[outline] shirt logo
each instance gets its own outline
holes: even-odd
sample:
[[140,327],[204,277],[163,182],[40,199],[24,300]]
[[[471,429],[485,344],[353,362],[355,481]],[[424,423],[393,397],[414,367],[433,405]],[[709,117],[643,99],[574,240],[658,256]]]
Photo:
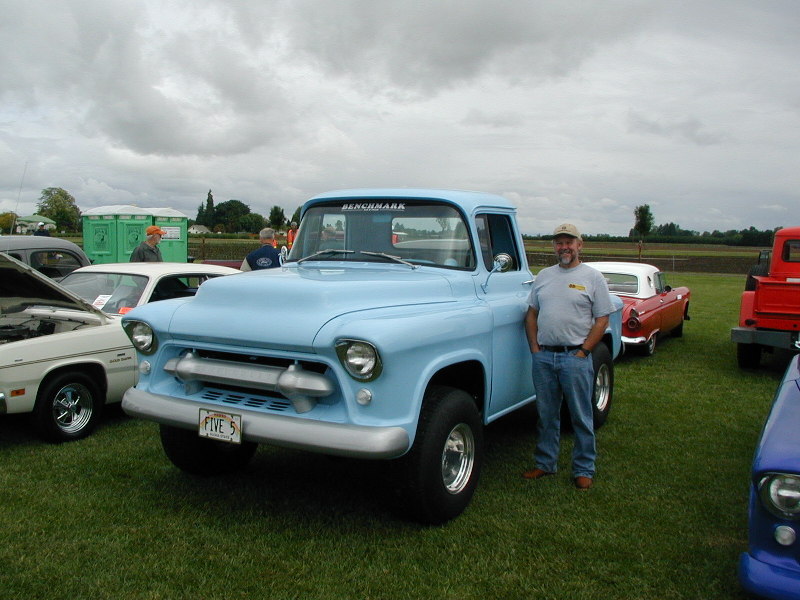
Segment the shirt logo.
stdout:
[[567,286],[571,289],[576,289],[580,291],[584,291],[586,290],[585,286],[578,284],[574,284],[574,283]]

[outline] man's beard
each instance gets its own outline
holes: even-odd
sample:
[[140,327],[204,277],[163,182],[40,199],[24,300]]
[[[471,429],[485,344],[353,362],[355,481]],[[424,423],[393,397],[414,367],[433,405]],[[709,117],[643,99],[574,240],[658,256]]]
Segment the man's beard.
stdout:
[[565,266],[569,266],[573,261],[575,257],[571,252],[564,252],[559,254],[558,259],[560,265]]

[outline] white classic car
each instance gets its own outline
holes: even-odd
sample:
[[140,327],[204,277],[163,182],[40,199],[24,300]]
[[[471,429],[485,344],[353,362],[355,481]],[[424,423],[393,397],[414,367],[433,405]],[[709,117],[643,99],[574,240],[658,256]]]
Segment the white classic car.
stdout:
[[67,441],[84,437],[93,431],[104,403],[119,402],[125,390],[136,382],[136,354],[121,326],[119,314],[137,305],[150,301],[191,295],[202,282],[210,278],[240,272],[234,269],[214,265],[171,263],[134,263],[95,265],[78,269],[59,284],[4,253],[0,253],[0,414],[32,413],[34,424],[44,438],[53,441]]

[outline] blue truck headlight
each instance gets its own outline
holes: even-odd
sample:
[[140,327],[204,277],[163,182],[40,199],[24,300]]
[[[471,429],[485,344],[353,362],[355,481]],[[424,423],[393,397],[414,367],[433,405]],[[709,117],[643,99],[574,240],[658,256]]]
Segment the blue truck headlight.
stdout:
[[147,323],[140,321],[127,321],[123,326],[126,333],[130,339],[135,349],[144,354],[153,354],[157,348],[157,339],[152,329]]
[[337,356],[344,367],[353,378],[359,381],[371,381],[377,378],[382,371],[382,363],[378,351],[373,345],[368,342],[357,340],[346,339],[336,342],[336,348]]
[[791,519],[800,519],[800,476],[791,474],[777,473],[772,473],[763,477],[759,484],[759,494],[762,502],[766,509],[774,515],[780,518]]

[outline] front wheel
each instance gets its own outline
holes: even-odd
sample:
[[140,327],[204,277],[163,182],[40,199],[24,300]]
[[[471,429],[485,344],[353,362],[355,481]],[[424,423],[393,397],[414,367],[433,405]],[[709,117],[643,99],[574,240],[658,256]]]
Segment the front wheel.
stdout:
[[203,476],[210,476],[230,473],[244,468],[250,461],[257,449],[257,443],[244,441],[239,444],[234,444],[200,437],[196,431],[188,430],[161,424],[160,429],[160,435],[162,446],[167,456],[173,464],[182,470],[191,474]]
[[600,428],[606,421],[610,412],[612,402],[614,378],[614,366],[610,351],[604,343],[599,343],[593,350],[591,354],[595,375],[595,379],[593,391],[593,420],[595,430]]
[[34,424],[42,437],[50,441],[57,442],[71,441],[83,438],[89,435],[97,424],[104,401],[96,384],[83,373],[67,371],[45,380],[39,390],[33,412]]
[[422,523],[434,525],[441,524],[459,515],[466,509],[477,486],[483,459],[483,435],[481,419],[473,399],[465,391],[443,386],[434,386],[426,393],[414,443],[408,454],[401,458],[404,508],[409,511],[414,519]]

